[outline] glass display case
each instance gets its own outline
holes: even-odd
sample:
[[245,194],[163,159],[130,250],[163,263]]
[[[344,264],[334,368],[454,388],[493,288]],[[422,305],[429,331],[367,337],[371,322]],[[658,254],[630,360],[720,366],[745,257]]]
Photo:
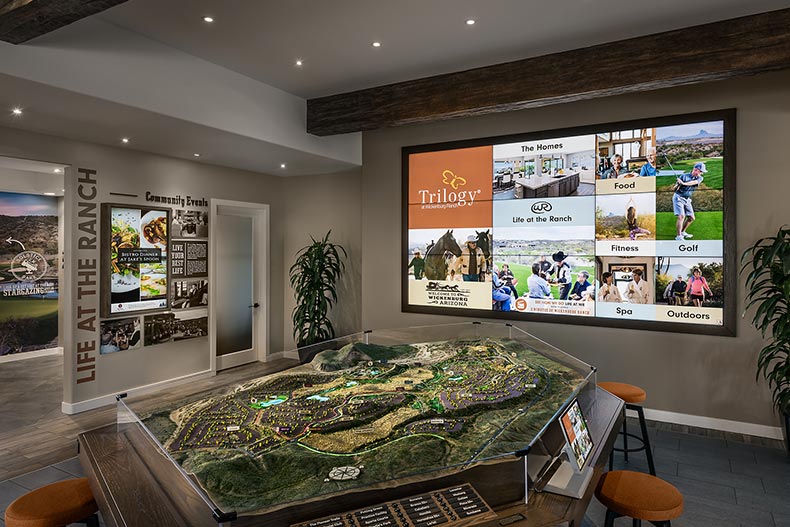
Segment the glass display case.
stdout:
[[[134,404],[119,396],[117,432],[137,450],[157,479],[168,481],[176,491],[189,493],[191,502],[173,499],[174,507],[204,508],[208,522],[237,526],[257,524],[285,525],[388,500],[469,482],[491,507],[527,500],[528,488],[539,489],[549,467],[565,444],[556,419],[572,400],[578,400],[590,422],[596,419],[595,368],[510,324],[476,322],[363,332],[297,350],[300,360],[293,367],[236,385],[165,404],[154,411],[134,412]],[[597,427],[591,426],[594,441],[601,443]],[[612,416],[606,416],[606,426],[611,426]]]

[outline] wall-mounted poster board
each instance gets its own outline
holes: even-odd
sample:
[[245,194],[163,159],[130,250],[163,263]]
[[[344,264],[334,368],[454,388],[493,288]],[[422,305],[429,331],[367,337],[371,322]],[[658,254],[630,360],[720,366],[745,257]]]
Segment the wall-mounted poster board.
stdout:
[[724,335],[734,335],[737,283],[735,232],[735,110],[725,110],[403,148],[402,310],[409,312],[474,316]]
[[58,198],[54,197],[10,192],[0,192],[0,357],[7,355],[43,349],[58,347],[58,294],[59,286],[58,271],[60,264],[58,244]]
[[169,285],[168,260],[170,209],[163,207],[144,207],[132,205],[102,204],[102,281],[102,316],[107,317],[138,312],[147,312],[167,309],[169,305],[168,297]]

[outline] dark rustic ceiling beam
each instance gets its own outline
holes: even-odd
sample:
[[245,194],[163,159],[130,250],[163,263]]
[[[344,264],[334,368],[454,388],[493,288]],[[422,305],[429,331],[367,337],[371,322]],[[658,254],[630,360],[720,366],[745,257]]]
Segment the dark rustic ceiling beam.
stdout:
[[20,44],[102,11],[128,0],[0,0],[0,40],[14,44]]
[[640,37],[506,63],[308,100],[307,105],[307,132],[321,136],[362,131],[408,124],[511,111],[560,103],[690,84],[758,73],[790,67],[790,8],[771,12]]

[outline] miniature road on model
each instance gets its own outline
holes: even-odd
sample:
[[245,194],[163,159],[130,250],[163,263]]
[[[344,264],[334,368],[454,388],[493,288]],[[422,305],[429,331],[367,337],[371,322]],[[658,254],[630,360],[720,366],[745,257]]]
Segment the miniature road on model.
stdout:
[[143,421],[164,446],[224,510],[255,512],[400,478],[425,479],[467,468],[470,464],[510,454],[527,446],[584,379],[579,373],[548,358],[518,340],[482,338],[391,346],[357,343],[318,353],[311,363],[248,382],[227,392],[157,411]]

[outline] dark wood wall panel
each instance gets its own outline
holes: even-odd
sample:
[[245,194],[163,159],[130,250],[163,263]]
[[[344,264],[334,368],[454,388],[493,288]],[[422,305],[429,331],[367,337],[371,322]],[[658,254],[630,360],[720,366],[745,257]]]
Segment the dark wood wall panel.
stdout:
[[307,132],[321,136],[370,130],[399,125],[510,111],[559,103],[690,84],[781,69],[790,67],[790,8],[771,12],[527,59],[314,99],[307,100]]
[[14,44],[20,44],[37,37],[127,1],[128,0],[6,0],[0,2],[0,40]]

